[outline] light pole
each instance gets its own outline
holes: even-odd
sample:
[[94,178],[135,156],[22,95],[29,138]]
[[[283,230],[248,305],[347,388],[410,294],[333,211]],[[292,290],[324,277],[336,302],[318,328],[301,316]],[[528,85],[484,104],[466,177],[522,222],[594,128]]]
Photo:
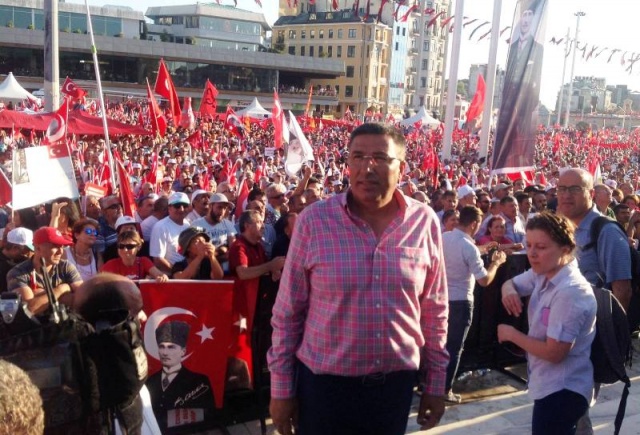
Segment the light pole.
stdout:
[[567,100],[566,115],[564,126],[566,129],[569,123],[570,111],[572,97],[573,85],[574,71],[576,58],[577,46],[579,30],[580,18],[586,15],[586,12],[579,11],[574,14],[577,18],[575,35],[573,43],[573,55],[570,75],[569,82],[569,87]]

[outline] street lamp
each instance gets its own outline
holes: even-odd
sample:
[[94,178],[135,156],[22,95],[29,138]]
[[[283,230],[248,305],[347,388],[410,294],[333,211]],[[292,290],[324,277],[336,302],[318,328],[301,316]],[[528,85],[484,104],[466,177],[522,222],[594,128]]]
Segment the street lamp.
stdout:
[[573,84],[574,72],[576,57],[577,49],[577,45],[579,30],[580,18],[586,15],[586,12],[579,11],[574,14],[577,18],[575,35],[573,43],[574,45],[572,62],[569,83],[568,97],[567,99],[566,116],[564,126],[566,128],[568,127],[573,88]]

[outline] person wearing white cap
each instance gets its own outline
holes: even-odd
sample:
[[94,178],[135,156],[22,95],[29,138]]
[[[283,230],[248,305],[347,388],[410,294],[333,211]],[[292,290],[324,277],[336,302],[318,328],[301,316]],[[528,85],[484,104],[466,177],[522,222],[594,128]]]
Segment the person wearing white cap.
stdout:
[[162,271],[169,274],[174,263],[180,261],[184,258],[179,251],[178,239],[181,232],[190,226],[188,221],[185,219],[190,202],[188,197],[185,193],[177,192],[168,197],[169,215],[156,223],[152,230],[150,242],[150,255],[154,260],[154,264]]
[[170,196],[174,193],[173,186],[173,178],[169,176],[166,176],[162,179],[160,191],[160,195],[169,196]]
[[4,243],[0,252],[0,293],[6,292],[7,288],[6,275],[16,265],[32,257],[34,249],[33,242],[33,232],[26,228],[19,227],[13,229],[7,233],[6,242]]
[[458,200],[458,210],[466,206],[475,206],[477,197],[475,191],[469,185],[465,184],[457,188]]
[[189,222],[193,222],[207,215],[209,211],[210,205],[210,193],[206,191],[201,189],[196,189],[191,195],[191,200],[192,208],[191,212],[187,215],[187,219]]
[[228,219],[232,206],[226,196],[220,193],[211,194],[209,213],[201,218],[192,222],[192,226],[197,227],[202,227],[210,238],[211,242],[216,248],[216,258],[221,265],[225,273],[229,273],[228,250],[231,245],[235,240],[237,233],[236,229],[232,222]]

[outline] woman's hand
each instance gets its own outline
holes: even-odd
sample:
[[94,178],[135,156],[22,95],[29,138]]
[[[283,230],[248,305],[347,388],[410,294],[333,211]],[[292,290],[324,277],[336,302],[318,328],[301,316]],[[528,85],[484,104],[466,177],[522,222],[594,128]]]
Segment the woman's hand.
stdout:
[[501,290],[502,294],[502,303],[507,313],[513,316],[517,317],[521,314],[523,306],[522,301],[520,297],[515,289],[511,280],[507,280],[503,285]]
[[161,274],[156,277],[156,281],[160,283],[164,283],[169,281],[169,279],[167,275],[165,274]]
[[518,331],[513,327],[514,326],[503,324],[499,324],[497,329],[498,341],[501,343],[509,341],[512,341],[513,333]]

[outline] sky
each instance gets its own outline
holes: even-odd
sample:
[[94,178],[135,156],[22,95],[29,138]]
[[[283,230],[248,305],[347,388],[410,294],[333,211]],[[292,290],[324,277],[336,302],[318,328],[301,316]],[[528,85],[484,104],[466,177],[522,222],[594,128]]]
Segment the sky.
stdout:
[[[634,35],[640,13],[640,0],[547,0],[548,7],[543,68],[541,87],[541,101],[549,108],[554,108],[557,93],[562,83],[562,74],[564,57],[564,43],[557,45],[549,43],[553,36],[557,39],[564,38],[569,28],[572,40],[575,35],[576,19],[575,12],[582,11],[587,14],[580,20],[578,40],[581,46],[586,43],[588,47],[598,46],[596,53],[606,47],[619,50],[607,64],[610,52],[606,51],[597,58],[593,57],[587,61],[582,58],[582,53],[578,52],[575,65],[574,76],[590,76],[606,78],[607,85],[627,84],[630,90],[640,90],[640,61],[635,65],[632,74],[624,71],[629,64],[621,65],[622,54],[626,51],[629,58],[637,46]],[[474,25],[472,24],[463,30],[458,75],[459,79],[468,78],[470,65],[477,63],[487,63],[490,42],[488,37],[478,43],[477,38],[488,30],[488,26],[482,28],[469,40]],[[89,0],[89,5],[100,6],[107,4],[129,6],[144,12],[150,6],[186,4],[194,4],[196,0],[105,0]],[[490,0],[465,0],[464,14],[468,20],[477,19],[477,23],[492,20],[494,2]],[[502,8],[500,30],[512,25],[514,8],[517,0],[502,0]],[[262,0],[263,11],[269,23],[273,23],[277,18],[277,0]],[[498,64],[504,67],[507,55],[509,31],[504,33],[499,44]],[[254,0],[238,0],[238,7],[255,11],[261,11]],[[572,55],[568,56],[564,83],[568,82],[571,68]],[[67,0],[68,3],[78,3],[85,4],[83,0]],[[222,4],[233,5],[233,0],[221,0]],[[452,14],[457,0],[453,0]]]

